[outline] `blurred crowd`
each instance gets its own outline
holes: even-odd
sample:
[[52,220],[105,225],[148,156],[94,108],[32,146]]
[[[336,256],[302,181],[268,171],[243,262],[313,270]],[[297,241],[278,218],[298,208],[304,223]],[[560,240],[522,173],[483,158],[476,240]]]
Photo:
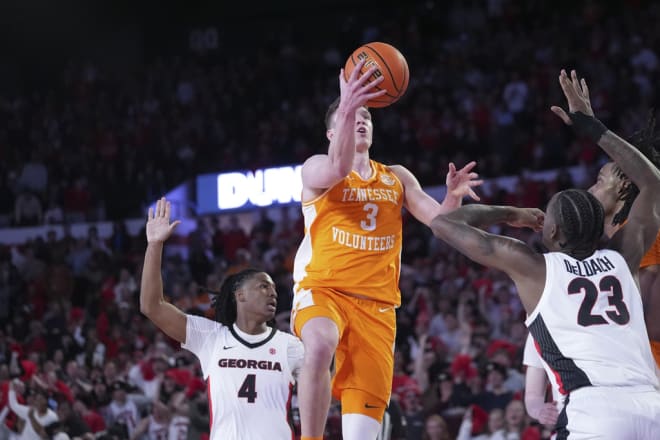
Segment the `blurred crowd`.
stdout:
[[[327,106],[338,94],[337,74],[348,54],[362,42],[385,40],[400,48],[408,60],[412,76],[408,92],[397,104],[383,110],[374,110],[375,136],[374,157],[386,163],[401,163],[411,169],[425,185],[439,183],[450,159],[460,164],[477,159],[482,176],[496,176],[592,161],[597,153],[593,147],[573,140],[548,107],[562,102],[556,79],[560,68],[575,68],[590,81],[594,111],[611,128],[626,135],[638,128],[647,111],[660,103],[658,54],[660,5],[636,0],[617,3],[587,2],[579,4],[493,0],[444,2],[428,1],[406,2],[377,11],[328,12],[315,33],[303,34],[294,18],[276,14],[269,22],[274,31],[250,40],[219,32],[217,49],[149,59],[130,72],[102,68],[93,62],[70,64],[44,87],[20,89],[0,97],[0,158],[0,225],[27,225],[136,217],[163,192],[200,173],[300,163],[309,155],[325,148],[323,117]],[[321,29],[334,29],[330,36]]]

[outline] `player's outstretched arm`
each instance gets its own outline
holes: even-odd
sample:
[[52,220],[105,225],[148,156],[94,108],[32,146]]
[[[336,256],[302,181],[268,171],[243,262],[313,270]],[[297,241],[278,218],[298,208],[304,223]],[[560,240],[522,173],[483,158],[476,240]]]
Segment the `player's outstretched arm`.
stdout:
[[543,211],[533,209],[473,204],[461,207],[450,213],[440,215],[433,219],[430,226],[435,236],[441,239],[474,261],[483,265],[504,271],[512,278],[516,285],[522,302],[528,314],[536,307],[542,290],[537,288],[545,279],[545,265],[543,257],[519,240],[486,232],[481,229],[495,224],[506,223],[516,227],[528,227],[538,231],[542,226],[544,217]]
[[404,203],[407,210],[418,220],[428,226],[437,215],[448,213],[461,206],[464,197],[469,196],[474,200],[480,201],[473,188],[482,184],[483,180],[477,180],[478,174],[472,171],[477,162],[472,161],[458,171],[454,164],[450,163],[446,179],[447,191],[444,201],[440,204],[423,190],[417,178],[407,169],[400,165],[394,165],[389,168],[398,177],[404,187]]
[[373,88],[384,80],[382,76],[369,83],[369,79],[376,71],[378,67],[373,67],[360,76],[358,75],[366,61],[362,60],[355,67],[347,81],[344,77],[343,68],[339,74],[340,90],[340,102],[335,114],[328,154],[321,154],[310,157],[303,165],[302,172],[303,187],[314,190],[322,190],[332,186],[348,175],[351,171],[355,154],[356,111],[365,105],[370,100],[384,95],[387,91]]
[[166,301],[163,296],[163,287],[161,273],[162,252],[164,243],[170,236],[180,221],[170,222],[171,205],[164,197],[157,201],[155,210],[150,207],[146,226],[147,244],[141,282],[140,301],[140,310],[145,315],[158,327],[170,337],[180,342],[185,342],[186,336],[186,315],[174,306]]
[[584,79],[579,80],[574,69],[569,77],[563,69],[559,76],[559,82],[568,103],[569,110],[568,114],[561,108],[555,105],[550,109],[567,124],[571,126],[580,134],[590,138],[603,149],[623,172],[640,190],[628,216],[627,227],[619,230],[610,242],[610,247],[621,252],[632,271],[636,273],[642,257],[646,251],[655,240],[660,224],[660,171],[636,148],[609,130],[595,117],[591,107],[588,86]]

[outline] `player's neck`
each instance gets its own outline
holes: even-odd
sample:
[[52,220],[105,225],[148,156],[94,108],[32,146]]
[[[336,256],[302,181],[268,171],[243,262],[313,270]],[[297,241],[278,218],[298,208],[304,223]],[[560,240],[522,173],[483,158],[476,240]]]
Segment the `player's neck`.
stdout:
[[253,335],[257,335],[265,333],[268,329],[267,323],[263,322],[263,319],[251,319],[248,317],[237,317],[235,324],[239,330],[247,334]]
[[357,172],[364,180],[368,179],[372,176],[373,172],[370,162],[369,156],[368,151],[361,152],[357,151],[355,154],[353,162],[353,170]]
[[621,226],[622,225],[614,225],[613,226],[612,221],[614,217],[614,214],[613,214],[606,216],[604,219],[604,233],[606,237],[611,238],[617,231]]

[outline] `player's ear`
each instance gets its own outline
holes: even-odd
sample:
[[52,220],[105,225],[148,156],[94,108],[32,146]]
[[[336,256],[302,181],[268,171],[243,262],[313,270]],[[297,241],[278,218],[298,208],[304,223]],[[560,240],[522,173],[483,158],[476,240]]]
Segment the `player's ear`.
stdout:
[[326,136],[329,141],[332,140],[332,139],[334,135],[334,129],[332,128],[326,130]]
[[239,302],[244,302],[245,300],[245,293],[243,288],[236,290],[237,291],[234,293],[237,304]]
[[559,241],[561,240],[560,235],[560,230],[557,225],[556,223],[553,223],[550,228],[550,237],[552,241]]

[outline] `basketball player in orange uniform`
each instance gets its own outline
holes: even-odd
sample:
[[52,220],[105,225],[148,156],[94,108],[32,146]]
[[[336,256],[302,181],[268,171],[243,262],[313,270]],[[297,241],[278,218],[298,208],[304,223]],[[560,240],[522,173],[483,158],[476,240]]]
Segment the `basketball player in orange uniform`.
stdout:
[[660,321],[655,317],[651,316],[652,311],[656,311],[660,310],[660,230],[654,244],[644,257],[640,265],[640,271],[639,276],[640,288],[645,306],[646,322],[647,330],[651,344],[652,351],[658,368],[660,368]]
[[[385,93],[374,88],[383,78],[367,83],[375,69],[371,69],[359,78],[363,62],[356,66],[347,81],[340,72],[340,99],[331,105],[326,116],[328,153],[311,156],[302,167],[302,206],[305,222],[305,236],[298,250],[294,265],[295,294],[292,315],[292,329],[304,342],[306,354],[300,375],[298,392],[303,440],[322,439],[332,393],[342,404],[342,432],[344,440],[375,440],[391,392],[395,330],[395,309],[400,303],[399,280],[402,231],[402,208],[406,208],[415,218],[427,225],[438,213],[447,213],[460,206],[462,198],[467,195],[479,200],[472,188],[480,184],[472,170],[473,162],[457,172],[452,163],[447,178],[447,195],[442,205],[425,193],[412,173],[401,166],[389,166],[370,160],[369,152],[372,142],[372,120],[365,103]],[[330,368],[334,355],[335,373],[331,389]]]

